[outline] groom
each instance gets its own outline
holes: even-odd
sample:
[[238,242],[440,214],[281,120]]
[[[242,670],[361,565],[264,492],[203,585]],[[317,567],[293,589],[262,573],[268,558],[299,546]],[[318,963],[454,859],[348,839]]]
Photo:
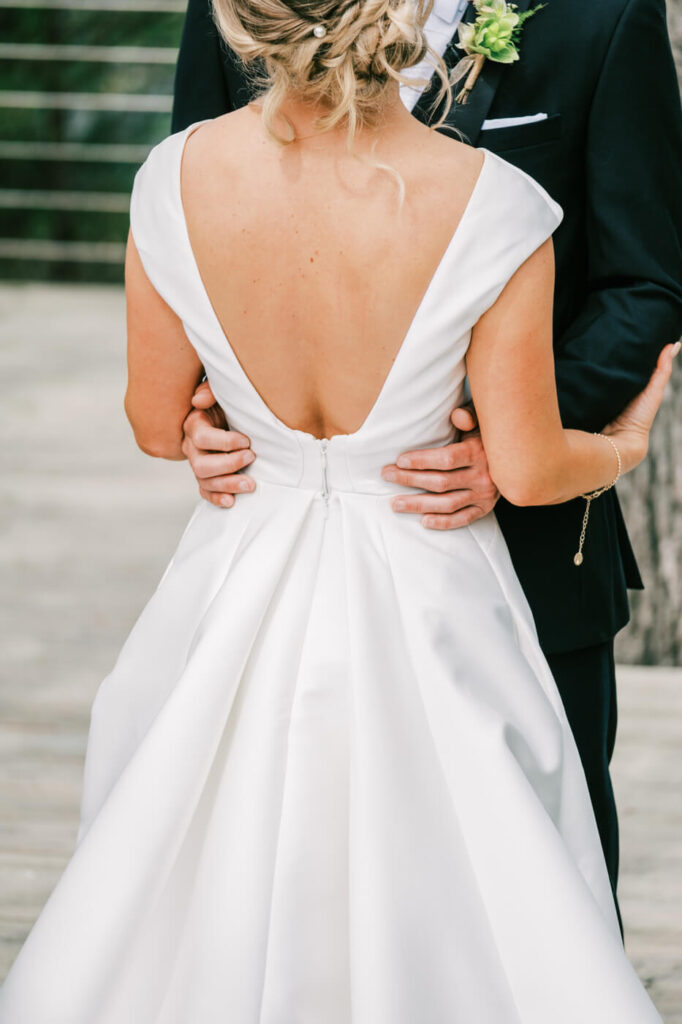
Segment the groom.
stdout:
[[[545,6],[524,23],[518,63],[506,65],[487,60],[466,104],[455,105],[447,117],[473,144],[492,150],[534,177],[564,209],[564,219],[555,236],[556,280],[554,325],[556,372],[563,424],[598,432],[645,386],[661,348],[682,334],[682,118],[677,81],[666,27],[664,0],[546,0]],[[617,728],[613,640],[629,618],[627,588],[643,587],[614,490],[593,503],[581,567],[574,564],[585,503],[580,499],[553,507],[519,508],[497,499],[478,434],[470,429],[460,442],[434,450],[404,453],[408,468],[387,467],[397,481],[432,493],[409,496],[407,514],[434,512],[442,528],[455,528],[487,513],[494,507],[537,624],[540,640],[559,688],[580,752],[615,894],[618,868],[618,824],[608,768]],[[239,60],[221,43],[210,17],[210,0],[190,0],[177,69],[172,131],[246,104],[252,94]],[[186,421],[186,451],[205,495],[235,491],[229,455],[208,453],[207,448],[230,452],[230,434],[219,445],[206,412],[193,412]],[[456,45],[459,20],[474,22],[477,12],[467,0],[436,0],[425,31],[450,68],[463,56]],[[428,123],[429,105],[436,92],[434,80],[426,92],[401,88],[402,99],[419,119]],[[461,409],[453,413],[453,424],[466,429],[475,425]],[[530,0],[518,0],[518,12],[530,9]]]

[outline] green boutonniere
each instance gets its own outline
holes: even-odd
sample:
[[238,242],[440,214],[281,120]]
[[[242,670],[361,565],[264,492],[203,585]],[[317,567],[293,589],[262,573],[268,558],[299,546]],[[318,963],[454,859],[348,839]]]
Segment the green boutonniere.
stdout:
[[456,98],[457,102],[465,104],[486,60],[508,64],[519,60],[518,48],[523,27],[526,21],[548,5],[543,3],[521,14],[517,13],[517,5],[503,0],[472,0],[477,13],[474,23],[460,24],[458,47],[464,50],[466,55],[455,67],[451,81],[453,85],[467,75],[464,87]]

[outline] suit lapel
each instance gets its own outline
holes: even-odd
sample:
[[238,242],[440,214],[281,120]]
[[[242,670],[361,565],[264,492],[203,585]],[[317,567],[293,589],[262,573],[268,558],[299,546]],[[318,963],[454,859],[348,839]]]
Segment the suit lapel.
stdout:
[[[437,119],[438,109],[431,114],[429,109],[437,94],[440,83],[438,76],[434,74],[431,79],[429,84],[423,91],[417,102],[412,109],[413,115],[424,124],[429,124],[432,118]],[[457,49],[458,33],[457,28],[443,54],[443,59],[449,72],[462,56],[462,51]],[[468,22],[474,6],[470,3],[462,20],[464,22]]]
[[[465,105],[453,102],[444,124],[455,127],[465,135],[467,141],[476,146],[482,125],[490,109],[507,65],[487,60]],[[413,109],[413,114],[425,124],[437,119],[438,109],[430,118],[428,109],[437,94],[439,82],[435,74],[428,86]],[[463,56],[463,51],[457,48],[458,34],[457,31],[442,56],[449,72]],[[467,24],[475,19],[476,13],[473,3],[469,3],[462,21]],[[519,14],[531,7],[532,0],[517,0],[516,4]],[[461,82],[452,91],[456,92],[463,87]]]

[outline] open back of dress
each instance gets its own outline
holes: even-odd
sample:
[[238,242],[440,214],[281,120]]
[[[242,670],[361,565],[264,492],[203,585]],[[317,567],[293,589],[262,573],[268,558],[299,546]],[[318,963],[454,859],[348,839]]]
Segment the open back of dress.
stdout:
[[523,261],[553,233],[561,211],[530,178],[488,152],[476,194],[424,297],[377,401],[359,431],[324,441],[287,427],[273,415],[246,377],[216,320],[193,259],[180,204],[180,158],[189,127],[156,146],[136,177],[131,210],[132,231],[149,278],[182,320],[231,425],[252,438],[256,490],[225,511],[200,500],[165,574],[93,701],[77,849],[13,967],[0,998],[1,1024],[559,1024],[653,1024],[661,1021],[625,957],[601,847],[576,747],[494,514],[456,532],[427,531],[416,517],[394,515],[389,497],[401,488],[381,479],[380,469],[401,451],[451,440],[450,412],[461,397],[470,330]]

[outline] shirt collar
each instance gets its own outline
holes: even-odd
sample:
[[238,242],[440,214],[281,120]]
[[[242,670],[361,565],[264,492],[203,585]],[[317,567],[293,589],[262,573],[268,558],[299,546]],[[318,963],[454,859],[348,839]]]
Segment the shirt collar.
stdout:
[[468,0],[434,0],[432,13],[444,22],[450,24],[461,19],[467,6]]

